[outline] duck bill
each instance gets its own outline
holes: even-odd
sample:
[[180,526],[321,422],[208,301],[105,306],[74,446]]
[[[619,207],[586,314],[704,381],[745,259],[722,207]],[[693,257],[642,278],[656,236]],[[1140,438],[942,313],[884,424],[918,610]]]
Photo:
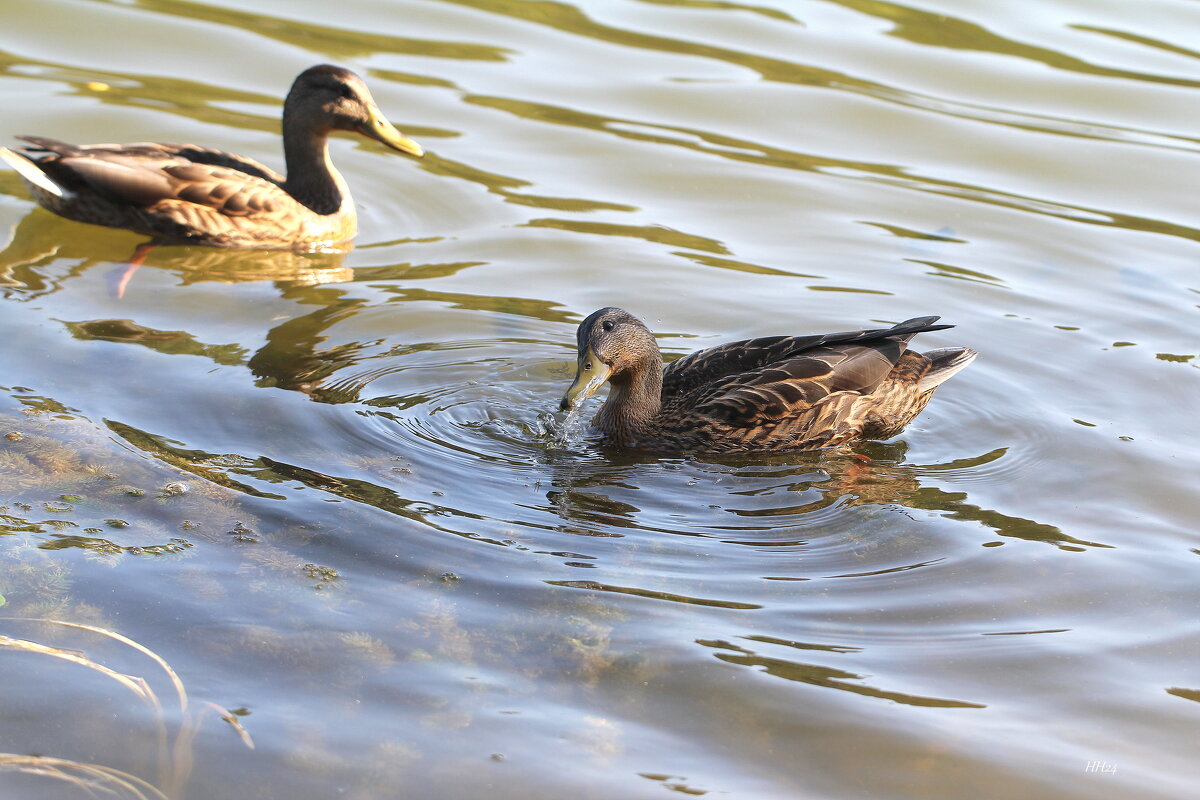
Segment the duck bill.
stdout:
[[424,156],[424,150],[421,145],[414,140],[405,136],[386,119],[378,108],[371,104],[368,113],[368,120],[359,127],[359,132],[368,137],[376,140],[395,150],[417,157]]
[[607,381],[612,374],[612,368],[596,357],[593,351],[589,348],[578,360],[577,373],[574,381],[561,400],[560,409],[564,411],[568,411],[576,407],[593,394]]

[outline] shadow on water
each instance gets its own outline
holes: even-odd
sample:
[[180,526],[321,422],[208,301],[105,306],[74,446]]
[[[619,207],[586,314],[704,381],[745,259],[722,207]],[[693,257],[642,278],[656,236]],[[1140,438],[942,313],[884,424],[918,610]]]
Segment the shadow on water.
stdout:
[[[744,647],[722,640],[700,640],[698,644],[716,650],[715,657],[724,662],[758,669],[771,676],[824,688],[836,689],[868,697],[887,700],[906,705],[939,708],[987,708],[984,704],[921,696],[885,690],[852,682],[864,680],[866,676],[826,666],[765,656]],[[831,650],[835,652],[846,652],[848,648],[770,640],[770,644],[783,644],[802,650]]]
[[79,339],[137,344],[163,354],[188,355],[203,357],[217,364],[232,366],[246,363],[246,349],[235,344],[217,345],[198,342],[193,335],[183,331],[171,331],[152,329],[128,319],[98,319],[78,322],[63,321],[72,336]]

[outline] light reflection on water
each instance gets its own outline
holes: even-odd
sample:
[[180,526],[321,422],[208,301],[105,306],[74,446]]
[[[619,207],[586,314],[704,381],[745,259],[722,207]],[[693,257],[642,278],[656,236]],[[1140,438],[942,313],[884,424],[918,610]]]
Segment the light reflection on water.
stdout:
[[[386,113],[432,151],[421,163],[394,158],[373,144],[339,139],[333,157],[355,191],[362,231],[352,252],[306,255],[158,248],[117,298],[111,276],[139,239],[34,211],[14,175],[0,171],[0,222],[12,235],[0,258],[4,346],[0,424],[0,590],[8,616],[64,619],[113,629],[160,653],[183,679],[195,710],[217,702],[254,736],[254,751],[212,709],[190,741],[187,715],[164,702],[161,723],[185,745],[161,756],[158,715],[107,674],[55,656],[0,646],[12,702],[0,752],[44,754],[117,768],[194,797],[657,797],[666,792],[754,797],[1186,797],[1200,678],[1196,676],[1195,502],[1197,353],[1192,93],[1200,79],[1181,24],[1193,10],[1181,0],[1124,10],[1056,0],[1038,13],[950,0],[920,9],[887,3],[530,2],[342,3],[334,21],[323,4],[256,2],[236,8],[178,0],[63,5],[61,23],[23,2],[1,2],[0,95],[11,108],[5,137],[33,132],[83,141],[195,140],[278,164],[277,103],[298,69],[329,59],[363,72]],[[669,459],[614,451],[555,411],[573,371],[576,323],[603,305],[624,305],[647,319],[669,357],[746,336],[838,330],[936,312],[958,328],[927,335],[927,347],[967,344],[982,353],[900,438],[836,453]],[[145,655],[104,637],[7,620],[0,634],[83,653],[172,697],[170,684]],[[46,778],[0,771],[7,797],[44,797]]]

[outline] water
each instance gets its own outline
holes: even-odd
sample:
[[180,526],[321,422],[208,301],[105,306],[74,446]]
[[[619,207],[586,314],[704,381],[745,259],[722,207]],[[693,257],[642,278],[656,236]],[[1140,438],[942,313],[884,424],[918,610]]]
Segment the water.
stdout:
[[[12,172],[0,172],[2,356],[0,474],[3,705],[0,752],[51,756],[136,774],[178,798],[656,798],[672,793],[744,798],[1180,798],[1194,795],[1198,701],[1197,391],[1200,383],[1196,112],[1200,10],[1183,0],[1131,4],[930,2],[460,2],[245,2],[3,0],[0,64],[3,140],[28,132],[82,141],[191,141],[228,148],[279,167],[278,104],[297,71],[326,60],[360,71],[389,118],[431,151],[420,163],[344,136],[332,150],[359,203],[360,233],[352,253],[304,256],[159,248],[116,299],[110,274],[140,239],[59,219],[34,207]],[[633,456],[607,450],[587,431],[559,440],[557,404],[572,375],[577,321],[608,304],[644,317],[670,356],[746,336],[841,330],[936,313],[959,327],[919,337],[925,347],[968,345],[981,353],[898,439],[855,447],[869,464],[839,453],[711,459]],[[5,759],[5,797],[87,796],[52,776],[17,773]],[[59,647],[151,683],[162,712],[108,674],[10,641]],[[161,655],[187,688],[185,715],[163,670],[145,655],[96,633],[24,618],[84,623],[122,634]],[[252,751],[220,714],[235,716],[255,745]],[[160,723],[177,752],[161,752]]]

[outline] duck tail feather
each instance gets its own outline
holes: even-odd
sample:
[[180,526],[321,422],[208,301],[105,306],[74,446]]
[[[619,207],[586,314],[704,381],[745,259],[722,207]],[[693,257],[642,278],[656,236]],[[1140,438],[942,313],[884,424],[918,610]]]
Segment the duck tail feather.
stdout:
[[919,392],[927,392],[932,390],[970,364],[978,355],[977,351],[963,347],[953,347],[926,351],[922,355],[931,361],[929,370],[919,381],[918,386]]
[[65,193],[63,187],[56,183],[32,161],[6,147],[0,147],[0,158],[19,174],[24,180],[53,195],[62,198]]

